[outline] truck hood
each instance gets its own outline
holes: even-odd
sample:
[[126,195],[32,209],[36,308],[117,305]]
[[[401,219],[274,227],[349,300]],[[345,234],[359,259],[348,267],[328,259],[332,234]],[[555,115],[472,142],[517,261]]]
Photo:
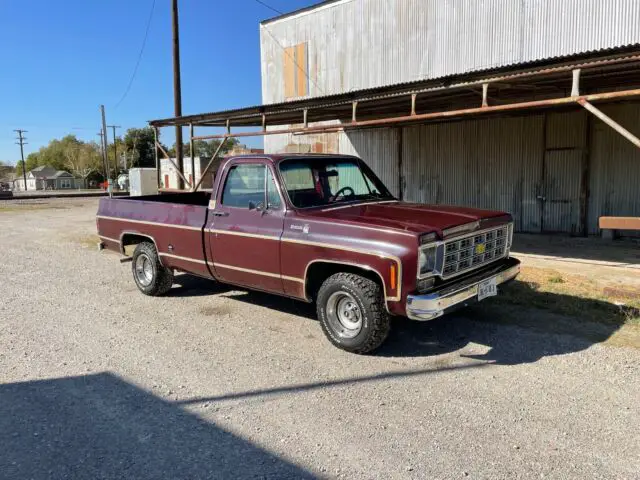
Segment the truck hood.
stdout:
[[307,216],[320,220],[336,222],[343,222],[356,225],[400,230],[417,234],[435,232],[441,237],[444,230],[478,221],[494,219],[506,220],[509,216],[506,212],[445,205],[429,205],[394,201],[360,204],[349,206],[341,206],[306,212]]

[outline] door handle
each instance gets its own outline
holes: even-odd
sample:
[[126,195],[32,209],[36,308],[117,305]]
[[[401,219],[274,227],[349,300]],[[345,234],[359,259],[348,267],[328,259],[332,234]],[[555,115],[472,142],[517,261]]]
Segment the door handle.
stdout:
[[546,199],[546,197],[544,196],[538,195],[537,198],[538,200],[545,201]]
[[229,213],[227,212],[215,211],[210,213],[214,216],[222,217],[226,217],[229,216]]

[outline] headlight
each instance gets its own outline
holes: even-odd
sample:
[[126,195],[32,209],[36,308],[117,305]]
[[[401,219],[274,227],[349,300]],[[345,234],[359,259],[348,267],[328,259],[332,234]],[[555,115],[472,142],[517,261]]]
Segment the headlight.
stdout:
[[421,248],[419,252],[419,276],[423,276],[428,275],[434,273],[436,266],[436,256],[437,248],[435,245],[429,247]]

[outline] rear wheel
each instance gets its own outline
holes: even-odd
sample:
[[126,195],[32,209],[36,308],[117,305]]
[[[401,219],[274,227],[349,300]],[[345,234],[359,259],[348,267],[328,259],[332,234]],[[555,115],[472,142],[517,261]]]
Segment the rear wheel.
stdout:
[[356,274],[348,273],[337,273],[328,278],[320,288],[317,298],[317,314],[323,331],[332,344],[346,351],[363,354],[373,351],[381,345],[387,337],[390,329],[390,317],[385,308],[382,288],[379,284],[369,279]]
[[165,294],[171,289],[173,282],[173,272],[169,269],[161,265],[155,246],[149,242],[142,242],[135,248],[132,259],[132,271],[135,283],[141,292],[150,296],[159,296]]

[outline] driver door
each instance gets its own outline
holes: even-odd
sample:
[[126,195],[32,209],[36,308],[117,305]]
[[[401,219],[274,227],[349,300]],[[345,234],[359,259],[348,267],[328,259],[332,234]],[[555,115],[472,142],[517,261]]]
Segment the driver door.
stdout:
[[284,204],[276,188],[271,164],[257,159],[243,159],[235,162],[226,169],[219,185],[215,206],[209,216],[209,249],[216,275],[221,281],[277,293],[283,293],[283,286],[280,274],[280,240],[283,232],[284,216]]

